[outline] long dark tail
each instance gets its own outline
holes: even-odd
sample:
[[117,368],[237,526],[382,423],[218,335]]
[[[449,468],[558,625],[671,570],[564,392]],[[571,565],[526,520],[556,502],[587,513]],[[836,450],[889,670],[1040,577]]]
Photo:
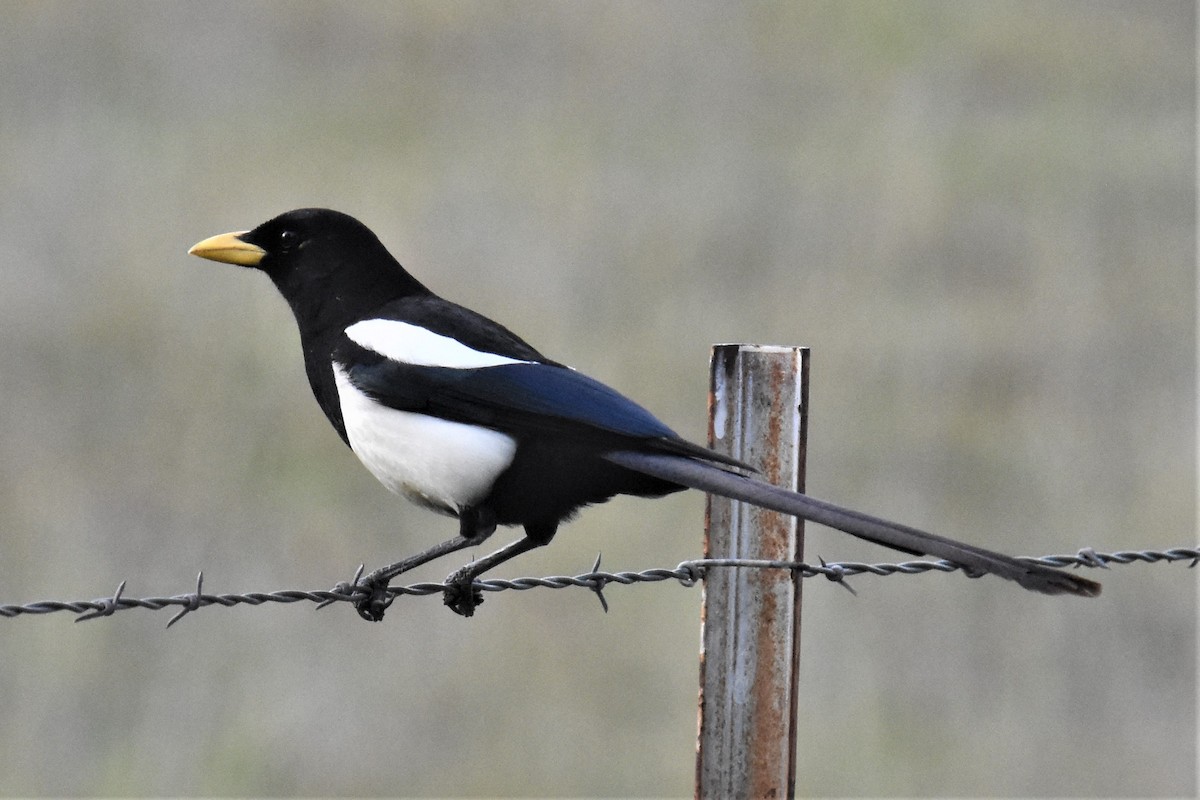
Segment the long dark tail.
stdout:
[[692,458],[664,454],[628,451],[614,451],[604,455],[605,459],[629,469],[689,487],[798,517],[837,529],[863,539],[914,555],[926,555],[954,562],[972,571],[991,573],[1017,582],[1026,589],[1051,594],[1070,594],[1092,597],[1100,594],[1101,584],[1056,569],[1022,562],[1008,556],[835,505],[765,483]]

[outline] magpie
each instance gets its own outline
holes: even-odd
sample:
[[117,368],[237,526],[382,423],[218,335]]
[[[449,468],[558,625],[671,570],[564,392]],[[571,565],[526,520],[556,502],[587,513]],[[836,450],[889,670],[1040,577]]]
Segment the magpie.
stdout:
[[437,295],[406,271],[369,228],[350,216],[329,209],[309,208],[286,212],[250,230],[216,235],[195,244],[188,253],[210,260],[255,268],[266,274],[289,304],[297,323],[307,376],[318,404],[342,440],[385,487],[424,507],[459,519],[457,536],[370,574],[362,583],[371,594],[356,607],[365,620],[381,620],[387,602],[386,587],[392,578],[436,558],[482,543],[499,526],[523,526],[525,536],[455,571],[447,580],[446,605],[467,617],[483,599],[471,585],[477,576],[517,555],[549,543],[560,525],[582,508],[622,494],[654,498],[693,487],[822,524],[905,553],[948,559],[975,574],[991,573],[1043,593],[1097,596],[1101,585],[1083,578],[821,501],[756,479],[748,466],[681,438],[646,409],[604,384],[547,357],[500,324]]

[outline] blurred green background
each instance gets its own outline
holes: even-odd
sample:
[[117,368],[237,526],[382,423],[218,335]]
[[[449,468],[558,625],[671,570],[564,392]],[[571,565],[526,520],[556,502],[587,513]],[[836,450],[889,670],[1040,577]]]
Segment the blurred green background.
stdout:
[[[210,592],[324,587],[449,536],[454,524],[387,495],[338,440],[308,393],[290,313],[263,276],[185,256],[193,242],[306,204],[357,215],[431,288],[503,321],[547,352],[635,396],[688,437],[704,439],[708,345],[732,340],[814,347],[808,488],[816,495],[1017,554],[1187,546],[1195,541],[1195,6],[1186,2],[645,3],[5,3],[0,55],[0,603],[102,597],[127,578],[129,596],[187,593],[201,568]],[[583,590],[494,594],[473,620],[455,618],[434,598],[398,602],[382,625],[364,625],[348,606],[207,609],[164,631],[170,612],[133,612],[77,626],[68,614],[0,621],[0,795],[690,795],[693,781],[700,590],[660,584],[609,588],[610,614]],[[858,597],[820,580],[806,583],[798,788],[808,796],[1187,796],[1196,793],[1196,575],[1181,565],[1113,568],[1098,601],[1035,597],[1001,581],[939,574],[853,581]],[[611,570],[670,566],[700,553],[703,496],[693,493],[656,502],[622,499],[585,514],[549,547],[499,571],[505,576],[586,572],[598,550]],[[809,558],[891,560],[894,554],[811,527]],[[440,580],[458,561],[419,574]]]

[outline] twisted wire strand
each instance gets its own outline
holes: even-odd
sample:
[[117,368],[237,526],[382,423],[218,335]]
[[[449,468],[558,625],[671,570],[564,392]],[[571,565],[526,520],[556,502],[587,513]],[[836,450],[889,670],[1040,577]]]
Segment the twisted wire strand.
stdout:
[[[954,562],[917,560],[897,563],[825,562],[816,565],[800,562],[739,559],[699,559],[682,562],[673,569],[655,568],[637,572],[608,572],[599,570],[599,558],[591,572],[575,576],[555,576],[476,580],[473,586],[485,592],[542,588],[559,589],[577,586],[597,593],[607,610],[602,590],[613,584],[624,585],[649,582],[674,581],[689,588],[703,579],[710,568],[790,569],[803,578],[821,576],[850,588],[843,580],[858,575],[913,575],[932,571],[953,572],[963,569]],[[287,590],[233,594],[203,593],[203,572],[197,578],[196,588],[192,593],[163,597],[132,598],[123,596],[126,584],[123,580],[112,596],[88,601],[37,601],[29,603],[0,605],[0,617],[14,618],[23,615],[39,615],[65,611],[77,614],[75,622],[110,616],[115,612],[135,608],[158,610],[176,605],[180,609],[168,623],[168,627],[187,614],[204,607],[306,602],[316,603],[319,608],[335,602],[357,602],[370,596],[366,588],[356,585],[363,570],[360,566],[353,581],[339,583],[329,590]],[[1087,547],[1073,554],[1018,558],[1028,563],[1057,568],[1069,567],[1108,568],[1112,565],[1189,561],[1192,568],[1200,561],[1200,548],[1179,547],[1162,550],[1142,550],[1101,553]],[[390,600],[402,595],[424,596],[443,593],[448,584],[429,582],[387,588]]]

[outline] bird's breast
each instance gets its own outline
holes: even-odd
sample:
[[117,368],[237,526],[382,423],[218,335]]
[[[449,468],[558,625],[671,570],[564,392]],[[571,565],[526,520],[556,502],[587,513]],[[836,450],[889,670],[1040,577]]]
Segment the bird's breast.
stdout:
[[419,504],[456,516],[463,508],[477,504],[489,493],[498,476],[512,463],[516,450],[516,441],[506,434],[472,425],[449,421],[418,413],[393,409],[379,403],[354,386],[344,369],[335,362],[333,370],[347,436],[351,448],[366,467],[385,487]]

